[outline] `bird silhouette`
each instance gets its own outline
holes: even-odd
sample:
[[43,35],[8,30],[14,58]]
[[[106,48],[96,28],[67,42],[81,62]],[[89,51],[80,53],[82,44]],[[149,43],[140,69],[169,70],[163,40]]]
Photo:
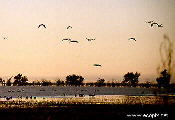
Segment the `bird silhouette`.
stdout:
[[163,25],[161,24],[159,25],[158,23],[158,27],[163,27]]
[[70,42],[80,43],[78,41],[74,40],[70,40]]
[[61,41],[68,40],[66,41],[71,41],[71,39],[69,38],[65,38]]
[[93,66],[97,66],[102,67],[102,65],[98,64],[93,64]]
[[154,24],[157,25],[159,24],[155,22],[153,22],[152,24],[151,22],[151,26],[152,28]]
[[155,22],[151,24],[151,26],[152,28],[154,24],[158,26],[159,27],[163,27],[163,25],[161,24],[155,23]]
[[72,26],[68,26],[67,29],[72,28]]
[[9,38],[7,37],[3,37],[4,40],[7,40]]
[[134,38],[130,38],[127,40],[132,40],[136,41],[136,39]]
[[46,27],[46,25],[42,24],[41,24],[37,27],[40,28],[42,25],[45,29]]
[[153,21],[146,21],[146,23],[151,23],[155,21]]
[[94,39],[93,39],[85,38],[89,41],[96,40]]

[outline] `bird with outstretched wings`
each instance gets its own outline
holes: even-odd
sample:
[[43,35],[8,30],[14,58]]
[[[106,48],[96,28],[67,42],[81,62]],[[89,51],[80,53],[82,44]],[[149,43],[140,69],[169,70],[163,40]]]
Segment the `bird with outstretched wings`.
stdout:
[[158,25],[158,23],[154,22],[152,24],[151,22],[151,27],[153,27],[153,25]]
[[42,25],[45,29],[46,27],[46,25],[42,24],[40,24],[39,26],[38,24],[38,28],[40,28]]
[[127,40],[132,40],[136,41],[136,39],[134,38],[130,38]]
[[97,66],[102,67],[102,65],[98,64],[93,64],[93,66]]
[[72,26],[68,26],[67,29],[72,28]]
[[155,23],[151,23],[151,27],[153,27],[153,25],[157,25],[159,27],[163,27],[163,25],[161,24],[156,23],[154,22]]
[[70,42],[79,43],[78,41],[74,40],[70,40]]

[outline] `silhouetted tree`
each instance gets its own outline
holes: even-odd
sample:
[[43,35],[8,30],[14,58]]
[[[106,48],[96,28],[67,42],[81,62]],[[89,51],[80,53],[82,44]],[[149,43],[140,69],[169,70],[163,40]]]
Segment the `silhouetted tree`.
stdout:
[[41,81],[41,85],[44,86],[48,86],[53,84],[49,81],[44,79]]
[[3,80],[0,76],[0,83],[3,85],[1,86],[5,86],[5,80]]
[[34,81],[32,82],[33,86],[35,85],[40,86],[41,86],[41,82],[37,80],[38,81]]
[[65,84],[64,81],[62,81],[59,79],[56,80],[56,85],[59,86],[63,85],[62,86]]
[[86,86],[91,86],[92,88],[95,84],[91,82],[92,83],[86,83]]
[[168,88],[170,84],[170,80],[171,76],[167,71],[165,68],[160,74],[161,74],[160,77],[159,76],[156,80],[158,84],[158,88],[165,87],[163,88]]
[[138,83],[138,79],[140,75],[141,74],[136,72],[135,74],[132,72],[128,72],[128,73],[124,75],[124,80],[121,82],[126,83],[127,83],[131,86],[136,87],[136,86]]
[[11,86],[12,82],[11,83],[11,79],[8,79],[6,83],[6,86]]
[[22,77],[22,73],[21,75],[20,73],[13,78],[15,79],[13,83],[14,86],[19,85],[20,85]]
[[151,87],[151,83],[148,81],[146,81],[145,86],[146,88],[150,88]]
[[74,75],[68,75],[66,78],[66,82],[65,80],[66,85],[72,85],[79,86],[83,84],[84,78],[81,76],[73,74]]
[[11,78],[14,76],[11,76],[8,80],[7,78],[6,86],[11,86],[12,85]]
[[28,79],[26,76],[21,76],[23,75],[19,73],[19,74],[14,77],[15,81],[13,83],[14,86],[23,86],[27,85]]
[[105,86],[105,82],[104,84],[105,80],[104,79],[98,78],[97,82],[94,84],[99,87],[101,86]]
[[0,82],[2,85],[3,87],[3,80],[0,76]]
[[23,76],[21,79],[21,85],[27,85],[28,81],[28,80],[27,76]]

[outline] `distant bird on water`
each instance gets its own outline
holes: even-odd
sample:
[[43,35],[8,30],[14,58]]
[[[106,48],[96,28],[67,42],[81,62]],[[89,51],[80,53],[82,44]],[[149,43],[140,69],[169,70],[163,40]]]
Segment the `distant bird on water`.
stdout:
[[72,28],[72,26],[68,26],[67,29]]
[[89,41],[95,40],[96,39],[85,38]]
[[93,66],[98,66],[102,67],[102,65],[98,64],[93,64]]
[[42,25],[45,29],[46,27],[46,25],[42,24],[41,24],[37,27],[40,28]]
[[132,40],[136,41],[136,39],[134,38],[130,38],[127,40]]

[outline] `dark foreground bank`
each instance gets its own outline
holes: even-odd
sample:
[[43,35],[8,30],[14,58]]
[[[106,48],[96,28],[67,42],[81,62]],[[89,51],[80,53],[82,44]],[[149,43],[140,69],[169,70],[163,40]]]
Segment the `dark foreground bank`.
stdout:
[[1,108],[0,111],[0,120],[108,120],[122,120],[126,119],[131,120],[139,119],[144,120],[142,119],[149,120],[147,119],[156,120],[167,120],[171,117],[175,116],[175,105],[125,105],[122,104],[118,105],[108,105],[110,104],[102,105],[95,105],[85,104],[83,105],[61,105],[54,107],[46,107],[26,108]]

